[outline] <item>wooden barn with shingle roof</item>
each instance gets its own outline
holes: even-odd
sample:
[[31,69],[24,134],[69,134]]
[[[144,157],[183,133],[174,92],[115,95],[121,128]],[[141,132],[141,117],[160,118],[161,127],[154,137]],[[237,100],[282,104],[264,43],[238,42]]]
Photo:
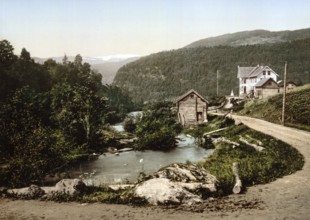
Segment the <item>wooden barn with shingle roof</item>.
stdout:
[[178,118],[179,122],[181,123],[183,127],[194,127],[202,123],[207,122],[207,117],[208,101],[196,91],[192,89],[183,95],[176,101]]

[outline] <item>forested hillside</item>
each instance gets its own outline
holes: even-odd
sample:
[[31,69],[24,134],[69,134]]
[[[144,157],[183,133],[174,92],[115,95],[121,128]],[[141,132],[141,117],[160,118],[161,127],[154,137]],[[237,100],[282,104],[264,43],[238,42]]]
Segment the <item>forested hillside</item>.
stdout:
[[298,84],[310,83],[310,61],[309,57],[310,51],[310,38],[307,39],[275,44],[251,45],[235,47],[227,46],[187,48],[157,53],[140,59],[132,63],[126,65],[119,70],[114,80],[113,84],[127,90],[135,102],[146,101],[154,99],[173,99],[181,95],[190,89],[194,89],[205,96],[212,96],[216,95],[216,71],[219,70],[219,95],[229,95],[232,88],[237,95],[238,91],[237,66],[245,66],[268,65],[280,75],[279,79],[282,79],[285,61],[288,61],[288,78],[294,81]]
[[187,48],[198,47],[209,47],[222,45],[229,46],[233,46],[252,45],[256,44],[277,43],[284,42],[294,40],[298,40],[303,39],[310,38],[310,28],[306,29],[303,29],[291,31],[281,31],[275,32],[264,30],[260,30],[246,31],[229,34],[225,34],[220,36],[212,37],[199,40],[190,44],[186,46]]
[[91,70],[89,63],[84,63],[81,56],[77,55],[72,63],[65,56],[61,65],[51,58],[42,64],[35,63],[26,49],[22,49],[20,56],[15,55],[13,46],[6,40],[1,40],[0,45],[0,154],[0,185],[22,186],[27,184],[41,182],[46,174],[56,172],[63,167],[94,151],[101,151],[108,145],[102,131],[107,124],[115,121],[132,109],[133,104],[127,95],[122,93],[120,89],[114,86],[102,86],[101,81],[101,75]]

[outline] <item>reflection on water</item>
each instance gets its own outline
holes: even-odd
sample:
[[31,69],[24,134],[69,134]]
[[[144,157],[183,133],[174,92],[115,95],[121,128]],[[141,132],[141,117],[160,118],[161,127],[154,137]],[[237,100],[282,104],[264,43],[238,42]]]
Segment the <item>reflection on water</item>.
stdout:
[[[128,180],[132,182],[136,181],[140,172],[143,171],[147,174],[153,173],[159,169],[172,163],[179,162],[184,163],[188,161],[194,162],[202,160],[212,153],[214,150],[206,150],[195,145],[194,138],[183,135],[178,136],[183,140],[178,142],[178,147],[168,152],[154,151],[149,150],[145,151],[133,151],[120,153],[118,156],[109,153],[102,155],[96,160],[83,163],[77,168],[70,173],[76,176],[86,172],[86,176],[95,171],[95,174],[87,180],[93,184],[112,183],[125,182]],[[141,163],[141,158],[144,161]]]

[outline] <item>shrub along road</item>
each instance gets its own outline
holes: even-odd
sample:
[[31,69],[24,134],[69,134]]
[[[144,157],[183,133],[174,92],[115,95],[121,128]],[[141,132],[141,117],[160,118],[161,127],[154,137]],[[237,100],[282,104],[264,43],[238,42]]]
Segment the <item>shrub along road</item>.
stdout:
[[286,127],[261,120],[242,116],[232,116],[251,128],[263,132],[290,144],[299,150],[305,156],[305,164],[303,169],[291,175],[286,176],[268,184],[254,186],[249,188],[246,194],[229,196],[229,200],[235,202],[247,200],[247,201],[260,200],[263,204],[260,209],[238,209],[234,212],[228,211],[221,211],[211,212],[207,210],[201,213],[186,212],[181,210],[171,209],[164,209],[157,207],[134,207],[123,205],[94,204],[63,203],[14,200],[0,199],[0,219],[104,219],[179,219],[177,220],[187,219],[248,219],[309,219],[310,211],[310,133],[292,128]]

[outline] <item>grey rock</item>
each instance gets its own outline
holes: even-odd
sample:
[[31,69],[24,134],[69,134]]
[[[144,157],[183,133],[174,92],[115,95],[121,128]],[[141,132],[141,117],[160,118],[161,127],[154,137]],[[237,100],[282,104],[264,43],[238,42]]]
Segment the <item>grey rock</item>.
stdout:
[[134,190],[135,196],[146,199],[149,203],[153,205],[172,204],[178,204],[189,205],[202,202],[202,198],[205,198],[212,195],[212,193],[216,192],[218,182],[216,178],[212,175],[208,173],[205,169],[194,164],[186,165],[188,164],[173,164],[169,166],[164,168],[150,176],[146,177],[147,180],[135,186]]
[[136,187],[135,192],[135,196],[145,198],[150,204],[154,205],[177,204],[185,203],[189,204],[198,203],[202,201],[200,197],[186,190],[180,185],[177,183],[173,182],[168,179],[162,178],[154,178],[156,179],[151,179],[144,182]]
[[36,199],[40,198],[41,199],[47,199],[51,198],[56,195],[62,194],[75,195],[80,193],[84,191],[86,187],[85,183],[80,179],[63,179],[58,182],[55,186],[49,187],[40,187],[36,185],[32,185],[29,187],[22,188],[16,189],[11,189],[7,190],[7,194],[11,195],[11,196],[19,198]]
[[121,190],[133,188],[135,186],[132,184],[113,184],[115,185],[111,185],[107,186],[110,187],[108,188],[114,191],[118,191]]
[[176,164],[176,163],[161,169],[157,172],[152,175],[152,178],[166,178],[176,182],[202,182],[208,184],[208,183],[213,184],[217,184],[217,181],[215,177],[207,172],[204,168],[200,167],[195,164],[185,165],[187,164]]
[[55,191],[59,193],[65,193],[71,195],[77,194],[83,191],[86,187],[85,183],[80,179],[64,179],[60,181],[55,185]]
[[45,191],[38,186],[36,185],[31,185],[31,186],[23,188],[17,189],[11,189],[7,191],[8,193],[9,194],[17,196],[19,198],[23,198],[34,199],[42,197],[45,193]]

